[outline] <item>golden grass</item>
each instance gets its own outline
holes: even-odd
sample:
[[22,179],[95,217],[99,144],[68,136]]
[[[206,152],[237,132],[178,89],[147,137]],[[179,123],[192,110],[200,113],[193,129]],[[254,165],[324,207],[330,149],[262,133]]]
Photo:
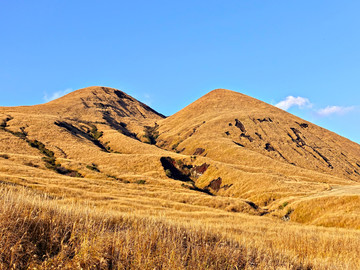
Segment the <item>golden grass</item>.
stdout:
[[161,220],[110,214],[98,211],[94,208],[77,204],[70,207],[61,207],[52,201],[52,197],[35,195],[23,189],[17,190],[1,187],[0,192],[0,237],[2,244],[0,251],[0,268],[5,269],[47,269],[51,268],[64,269],[193,269],[235,269],[272,268],[282,266],[293,269],[300,269],[305,268],[302,263],[294,262],[279,254],[263,254],[258,250],[244,246],[231,239],[215,234],[208,229],[204,230],[195,227],[166,222]]
[[[270,171],[286,177],[292,176],[296,178],[303,176],[319,180],[321,172],[340,178],[360,181],[360,168],[356,164],[360,164],[360,146],[349,140],[270,105],[245,95],[225,89],[218,89],[209,93],[168,118],[159,121],[160,133],[158,145],[170,150],[176,144],[176,149],[189,155],[193,154],[196,148],[204,148],[207,156],[214,160],[234,164],[257,168],[263,171]],[[265,149],[266,143],[270,143],[275,150],[269,151]],[[242,123],[244,131],[237,127],[235,118]],[[236,146],[233,141],[241,144],[245,147]],[[306,127],[301,127],[300,124],[306,124]],[[247,136],[251,136],[251,140]]]
[[[237,269],[358,269],[360,265],[358,254],[360,242],[360,232],[348,230],[301,226],[290,223],[277,222],[271,219],[224,212],[199,210],[188,212],[184,209],[167,212],[156,210],[152,207],[154,214],[138,211],[126,213],[96,204],[95,197],[79,201],[63,201],[58,197],[26,189],[3,185],[0,189],[0,237],[2,244],[0,248],[0,269],[22,269],[26,268],[47,269],[52,267],[63,269]],[[133,201],[130,207],[136,207]]]
[[[128,111],[122,112],[115,108],[119,102],[114,96],[115,90],[96,87],[80,90],[58,101],[33,107],[1,108],[0,125],[10,116],[5,129],[0,127],[0,239],[0,268],[10,268],[109,269],[305,269],[360,269],[359,247],[360,241],[359,223],[360,218],[359,207],[360,189],[355,175],[344,177],[344,171],[360,166],[358,145],[313,125],[301,131],[308,144],[316,147],[329,157],[336,168],[332,171],[315,151],[316,158],[295,146],[288,148],[293,142],[286,133],[301,120],[251,98],[224,90],[216,91],[171,117],[160,121],[161,117],[127,96],[121,110],[128,107]],[[189,189],[190,185],[167,177],[159,158],[168,156],[190,166],[210,165],[206,172],[194,181],[197,187],[204,188],[213,180],[222,177],[222,185],[231,185],[229,189],[209,190],[217,196],[212,196]],[[32,147],[22,138],[13,134],[22,130],[26,131],[28,140],[38,140],[55,154],[57,164],[81,174],[82,178],[63,175],[47,168],[41,151]],[[102,118],[108,115],[141,138],[144,133],[144,125],[152,126],[158,121],[160,135],[157,146],[146,144],[122,134]],[[107,153],[82,133],[71,132],[53,123],[62,120],[83,132],[94,125],[104,134],[96,142],[112,149]],[[241,136],[238,128],[228,125],[236,118],[240,119],[255,139],[255,131],[262,134],[263,141],[248,142]],[[264,141],[271,141],[286,159],[295,158],[297,166],[284,162],[278,154],[264,151]],[[260,119],[271,117],[275,122],[254,122],[252,118]],[[193,156],[197,147],[205,148],[203,156]],[[234,144],[233,140],[242,143],[245,147]],[[232,96],[223,102],[221,96]],[[181,154],[169,150],[177,143],[175,150]],[[224,134],[229,128],[230,136]]]

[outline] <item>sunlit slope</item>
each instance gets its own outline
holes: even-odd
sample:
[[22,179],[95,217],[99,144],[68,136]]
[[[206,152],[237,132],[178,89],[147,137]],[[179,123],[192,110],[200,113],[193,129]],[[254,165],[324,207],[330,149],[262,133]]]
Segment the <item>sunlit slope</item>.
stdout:
[[[228,90],[215,90],[167,119],[147,106],[119,90],[102,87],[90,87],[78,90],[50,103],[35,106],[0,108],[0,204],[2,211],[1,256],[3,268],[18,262],[33,268],[42,264],[46,269],[51,265],[79,266],[82,259],[84,268],[96,261],[104,264],[114,239],[120,239],[118,233],[123,234],[130,245],[118,244],[122,251],[112,253],[114,258],[128,264],[150,265],[149,258],[156,265],[178,265],[181,260],[198,262],[212,249],[214,261],[229,266],[239,248],[243,246],[240,256],[250,268],[287,268],[306,269],[311,266],[315,269],[359,269],[358,245],[360,222],[359,145],[260,101]],[[186,255],[168,261],[168,254],[173,254],[175,240]],[[216,241],[198,234],[198,238],[188,238],[184,236],[206,231],[217,237]],[[70,229],[71,237],[59,238],[58,231],[62,225]],[[115,254],[129,254],[133,252],[140,256],[137,260],[120,258]],[[33,257],[33,262],[19,258],[28,258],[29,254],[48,254],[48,257]],[[54,238],[60,242],[57,256],[53,252]],[[123,223],[124,218],[133,220],[131,227]],[[219,249],[226,255],[223,261],[219,259]],[[165,233],[154,237],[160,228]],[[110,226],[98,233],[105,223]],[[166,240],[170,245],[161,245],[161,240]],[[77,229],[84,220],[83,231]],[[217,249],[212,248],[211,241],[216,242]],[[163,257],[161,262],[154,250]],[[204,267],[187,267],[193,270]],[[94,232],[94,238],[90,237],[89,232]]]
[[36,115],[56,119],[61,119],[65,121],[89,122],[97,124],[103,124],[115,129],[120,130],[124,133],[129,133],[142,131],[143,125],[150,124],[157,120],[164,118],[164,116],[158,113],[149,107],[123,92],[117,89],[95,86],[77,90],[51,102],[44,104],[33,106],[14,107],[6,108],[1,108],[2,113],[22,113],[26,115]]
[[[163,116],[130,96],[116,89],[101,87],[91,87],[81,89],[49,103],[35,106],[23,107],[0,108],[0,153],[22,155],[23,159],[51,158],[50,162],[63,165],[69,163],[74,171],[79,163],[90,164],[94,163],[98,166],[105,166],[104,171],[117,175],[122,174],[139,175],[143,173],[150,174],[156,173],[165,175],[159,160],[164,151],[154,146],[142,142],[145,125],[152,125]],[[50,165],[40,161],[39,166]]]
[[315,181],[327,181],[324,176],[318,177],[315,172],[321,173],[345,179],[350,182],[360,182],[360,146],[353,142],[334,133],[299,118],[275,107],[245,95],[228,90],[218,89],[209,93],[177,113],[166,119],[161,121],[159,131],[158,145],[168,149],[172,149],[185,154],[198,154],[220,161],[244,166],[251,170],[295,177],[299,180],[309,170],[313,171]]
[[[155,125],[163,116],[119,90],[99,87],[91,87],[77,91],[46,104],[28,107],[0,108],[0,183],[8,185],[23,186],[59,197],[62,203],[74,200],[89,200],[108,207],[127,212],[155,210],[159,207],[159,203],[169,205],[165,208],[174,213],[193,210],[209,211],[217,209],[250,213],[256,215],[261,214],[262,209],[256,209],[244,200],[231,198],[216,198],[201,190],[195,190],[190,181],[168,178],[160,158],[167,157],[196,166],[213,162],[204,157],[194,160],[187,156],[164,150],[150,144],[144,130]],[[96,105],[101,101],[103,106]],[[187,207],[184,203],[192,204]]]
[[[123,183],[127,190],[110,200],[113,207],[125,210],[117,204],[123,204],[127,193],[134,195],[142,189],[147,195],[136,195],[135,206],[162,212],[162,207],[157,208],[157,197],[166,198],[166,204],[177,209],[182,202],[196,206],[184,207],[191,210],[201,206],[229,211],[249,213],[255,215],[272,215],[279,218],[288,217],[288,209],[293,209],[293,220],[304,223],[358,228],[360,213],[356,210],[359,192],[349,192],[359,179],[359,145],[260,101],[228,90],[215,90],[167,119],[144,104],[116,89],[101,87],[91,87],[78,90],[50,103],[35,106],[23,107],[0,108],[0,182],[24,185],[36,190],[57,194],[61,191],[62,197],[75,198],[79,196],[90,199],[94,197],[100,204],[111,205],[103,195],[104,189],[113,188],[113,183]],[[315,200],[319,206],[318,195],[329,211],[315,210],[310,207]],[[336,210],[330,200],[347,202],[349,211],[340,208]],[[331,193],[333,189],[344,191],[336,194]]]

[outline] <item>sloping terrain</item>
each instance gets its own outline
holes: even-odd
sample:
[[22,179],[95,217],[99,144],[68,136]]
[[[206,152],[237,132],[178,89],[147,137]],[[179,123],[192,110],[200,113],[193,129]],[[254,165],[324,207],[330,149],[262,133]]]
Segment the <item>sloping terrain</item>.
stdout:
[[[63,97],[45,104],[25,107],[0,107],[0,182],[5,193],[18,194],[26,191],[27,196],[45,196],[44,203],[64,207],[75,204],[85,208],[91,204],[95,215],[104,214],[109,221],[119,215],[134,218],[150,218],[174,225],[189,226],[201,231],[205,227],[215,234],[248,246],[263,254],[270,252],[276,257],[258,257],[257,265],[273,260],[273,267],[282,267],[286,264],[301,267],[314,262],[318,265],[334,265],[351,268],[360,264],[354,250],[358,245],[345,246],[350,241],[355,244],[360,226],[360,146],[340,136],[258,100],[232,91],[220,89],[211,92],[177,113],[167,118],[123,92],[115,89],[103,87],[91,87],[78,90]],[[301,245],[300,239],[308,239]],[[307,225],[319,225],[324,227],[313,227]],[[3,197],[5,204],[10,199]],[[237,248],[231,244],[232,251]]]
[[[306,169],[335,176],[353,181],[360,182],[360,145],[329,131],[301,119],[275,107],[255,99],[233,91],[221,89],[217,89],[209,93],[177,113],[162,121],[159,130],[160,134],[157,145],[171,149],[175,149],[179,152],[191,155],[196,153],[197,149],[203,149],[201,154],[220,161],[251,166],[261,164],[262,168],[267,157],[286,165],[291,165],[301,169]],[[232,155],[223,155],[224,151],[229,151],[229,147],[234,149]],[[245,155],[249,158],[237,158]],[[278,168],[272,168],[275,172]],[[242,152],[246,154],[237,153]]]

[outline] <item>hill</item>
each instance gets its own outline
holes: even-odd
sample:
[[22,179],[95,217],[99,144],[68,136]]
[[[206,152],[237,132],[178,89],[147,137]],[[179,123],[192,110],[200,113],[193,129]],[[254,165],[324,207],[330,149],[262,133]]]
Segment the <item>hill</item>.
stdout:
[[[62,223],[66,228],[81,224],[82,230],[70,232],[78,237],[92,226],[105,228],[100,240],[105,243],[113,232],[112,225],[121,230],[122,226],[135,228],[127,232],[137,239],[140,254],[148,254],[139,246],[148,244],[141,242],[140,231],[153,222],[165,229],[156,232],[162,237],[180,240],[184,231],[196,239],[203,239],[202,230],[206,227],[210,237],[217,236],[214,246],[226,241],[223,251],[218,250],[225,262],[231,260],[226,254],[236,254],[237,261],[230,265],[242,268],[240,263],[278,267],[290,264],[299,268],[308,265],[318,266],[357,267],[360,263],[355,252],[359,238],[360,220],[360,145],[263,102],[233,91],[221,89],[214,90],[177,113],[167,118],[120,90],[104,87],[90,87],[75,91],[63,97],[45,104],[22,107],[0,107],[0,178],[3,207],[3,220],[14,216],[7,206],[10,201],[20,209],[16,220],[27,220],[28,208],[44,214],[38,222],[47,224],[46,216],[58,213],[67,223]],[[71,268],[80,252],[74,257],[66,255],[68,250],[63,245],[53,254],[45,248],[46,257],[45,264],[66,258]],[[178,252],[192,254],[189,263],[191,269],[197,269],[195,255],[206,251],[194,245],[191,252],[179,242]],[[169,258],[169,243],[159,243],[150,237],[146,239],[166,254],[162,259]],[[251,251],[251,258],[237,253],[240,246]],[[89,223],[80,223],[89,211],[93,212]],[[2,238],[16,239],[17,228],[10,235]],[[161,263],[154,260],[147,264],[156,268]],[[182,257],[172,262],[187,265]],[[9,240],[6,244],[10,250],[16,244]],[[138,258],[145,263],[151,255]],[[9,223],[0,223],[0,227],[10,228]],[[29,227],[25,234],[36,233]],[[43,264],[34,258],[34,265]],[[113,263],[120,265],[118,257]],[[107,220],[105,225],[99,220]],[[136,267],[129,263],[128,268]],[[64,210],[71,206],[73,210]]]
[[[248,165],[259,164],[263,165],[267,163],[267,157],[285,164],[335,176],[353,181],[360,182],[360,145],[338,135],[299,118],[275,107],[255,99],[233,91],[221,89],[217,89],[209,93],[177,113],[162,121],[159,131],[160,135],[158,142],[159,146],[170,149],[175,148],[181,153],[192,154],[199,148],[205,149],[202,154],[217,160],[232,163]],[[230,147],[234,151],[229,155],[223,154],[218,150],[222,149],[228,151]],[[240,157],[245,155],[254,159]]]

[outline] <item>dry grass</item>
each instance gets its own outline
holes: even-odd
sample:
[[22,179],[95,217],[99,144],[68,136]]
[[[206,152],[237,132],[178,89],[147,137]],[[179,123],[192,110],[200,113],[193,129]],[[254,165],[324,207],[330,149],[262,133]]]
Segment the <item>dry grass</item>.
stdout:
[[[103,180],[99,186],[99,180],[81,179],[62,177],[62,184],[49,183],[40,191],[41,187],[35,186],[25,188],[8,184],[0,189],[1,207],[0,229],[2,242],[3,269],[10,263],[21,265],[34,266],[46,269],[60,264],[62,268],[86,268],[105,269],[112,265],[113,269],[212,269],[237,269],[250,268],[271,269],[283,267],[285,269],[300,269],[309,265],[313,269],[358,269],[360,265],[359,253],[360,231],[308,226],[274,219],[226,211],[226,198],[217,197],[214,201],[208,196],[177,188],[160,188],[156,185],[125,184]],[[182,247],[186,237],[186,248]]]
[[50,196],[37,195],[23,189],[18,190],[1,187],[0,194],[0,237],[2,244],[0,251],[0,269],[47,269],[51,268],[64,269],[213,269],[246,269],[263,268],[273,269],[279,267],[284,267],[288,269],[305,269],[311,266],[275,253],[267,254],[260,250],[242,245],[232,239],[216,234],[209,230],[152,219],[102,213],[89,206],[79,205],[73,205],[69,207],[60,207]]
[[[297,148],[287,133],[302,120],[246,96],[223,90],[215,91],[172,117],[159,121],[162,117],[126,95],[119,101],[114,89],[94,87],[77,91],[58,101],[33,107],[1,108],[0,119],[0,181],[3,185],[0,191],[0,268],[119,269],[304,269],[360,269],[360,236],[359,227],[359,202],[360,190],[354,170],[360,170],[359,146],[327,131],[313,125],[301,129],[301,137],[329,158],[335,169],[330,169],[325,161],[314,150]],[[190,166],[211,165],[195,181],[196,187],[205,188],[213,179],[223,178],[220,191],[211,190],[215,197],[190,189],[188,184],[168,178],[160,161],[165,155]],[[62,175],[46,167],[43,153],[26,142],[19,132],[25,132],[28,140],[37,140],[55,154],[55,163],[64,168],[79,172],[83,178]],[[143,136],[145,126],[154,127],[155,121],[159,123],[159,135],[157,146],[146,144],[129,136],[128,132]],[[239,119],[253,138],[258,132],[262,137],[251,143],[234,124],[235,117]],[[278,154],[264,150],[264,144],[268,140],[289,161],[293,157],[297,167],[288,163]],[[98,132],[96,139],[85,131],[95,126]],[[206,149],[202,156],[192,155],[198,147]],[[72,130],[56,125],[56,121],[65,122]],[[273,122],[257,121],[271,116]],[[118,132],[116,125],[127,128]],[[246,147],[234,144],[234,140]],[[226,94],[231,98],[222,100]]]

